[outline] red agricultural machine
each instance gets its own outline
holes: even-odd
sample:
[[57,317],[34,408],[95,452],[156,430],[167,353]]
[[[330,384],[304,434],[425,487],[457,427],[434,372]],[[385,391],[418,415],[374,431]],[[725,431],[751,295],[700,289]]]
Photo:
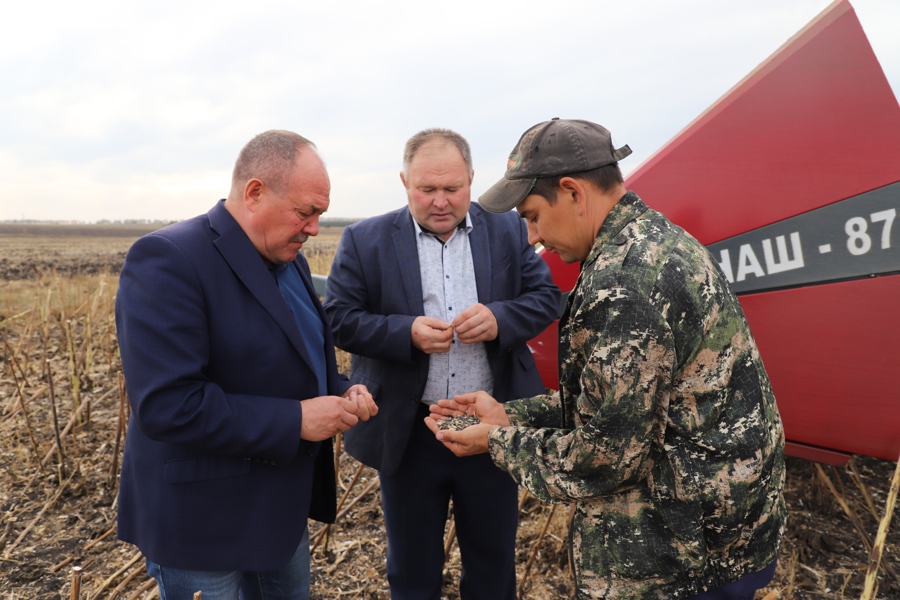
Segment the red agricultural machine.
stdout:
[[[789,454],[839,466],[855,453],[897,461],[900,450],[900,221],[900,108],[852,7],[846,0],[836,1],[627,177],[626,186],[697,238],[711,250],[740,298],[768,370],[784,422]],[[555,323],[531,342],[545,385],[557,388],[557,329]],[[543,253],[562,292],[572,290],[579,267],[562,263],[555,254]]]

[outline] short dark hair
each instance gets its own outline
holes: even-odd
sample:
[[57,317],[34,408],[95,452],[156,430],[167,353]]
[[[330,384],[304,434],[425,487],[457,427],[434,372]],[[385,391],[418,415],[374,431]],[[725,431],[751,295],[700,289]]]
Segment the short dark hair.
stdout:
[[315,149],[315,144],[302,136],[286,130],[269,130],[257,135],[243,147],[235,163],[232,178],[232,191],[237,193],[243,184],[253,178],[263,181],[269,188],[278,193],[283,192],[301,150],[305,148]]
[[415,155],[422,146],[428,142],[435,140],[443,140],[453,144],[459,151],[470,173],[472,172],[473,168],[472,156],[469,144],[463,136],[449,129],[439,128],[430,128],[419,132],[410,138],[406,143],[403,156],[403,171],[404,175],[408,175],[409,167]]
[[551,204],[555,203],[560,180],[564,177],[572,177],[593,183],[603,191],[607,191],[617,184],[622,184],[624,179],[619,166],[617,162],[583,172],[538,178],[537,179],[529,194],[537,194],[543,197]]

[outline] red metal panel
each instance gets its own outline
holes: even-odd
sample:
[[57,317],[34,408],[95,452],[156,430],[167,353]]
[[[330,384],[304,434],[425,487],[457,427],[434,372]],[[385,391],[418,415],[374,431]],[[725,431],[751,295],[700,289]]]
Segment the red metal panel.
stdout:
[[786,441],[786,454],[792,456],[808,460],[836,466],[842,466],[847,463],[851,455],[826,449]]
[[548,388],[554,390],[558,389],[559,385],[558,356],[558,321],[555,321],[537,336],[528,342],[529,347],[534,355],[537,367],[543,383]]
[[538,252],[550,268],[554,283],[563,291],[566,292],[573,289],[579,274],[579,267],[578,263],[564,263],[558,255],[551,252],[546,252],[542,247]]
[[[625,185],[707,245],[900,181],[900,109],[849,2],[838,0],[631,174]],[[847,451],[894,460],[900,455],[900,395],[898,391],[900,274],[882,277],[740,296],[774,387],[793,455],[835,464]],[[530,342],[547,387],[557,387],[557,323]],[[577,265],[564,265],[553,255],[545,255],[563,292],[570,290],[577,276]]]
[[803,443],[894,460],[900,456],[900,322],[896,309],[900,300],[900,275],[743,296],[741,300],[771,379],[788,438]]
[[849,1],[837,1],[628,176],[627,186],[706,245],[900,180],[900,109]]

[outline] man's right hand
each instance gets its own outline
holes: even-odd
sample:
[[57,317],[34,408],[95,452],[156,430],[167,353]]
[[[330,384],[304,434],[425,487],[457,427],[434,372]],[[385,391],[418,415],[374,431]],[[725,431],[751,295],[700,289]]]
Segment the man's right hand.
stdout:
[[413,322],[411,329],[411,339],[414,346],[426,354],[441,353],[449,352],[454,333],[452,326],[447,322],[437,318],[423,316],[419,316]]
[[481,422],[505,427],[511,425],[503,405],[484,391],[478,391],[454,396],[454,400],[444,399],[438,400],[437,404],[429,405],[430,415],[438,420],[442,417],[451,417],[466,414],[476,416]]
[[300,401],[302,412],[301,439],[309,441],[321,441],[332,437],[339,432],[347,431],[359,421],[357,414],[359,409],[356,397],[323,396]]

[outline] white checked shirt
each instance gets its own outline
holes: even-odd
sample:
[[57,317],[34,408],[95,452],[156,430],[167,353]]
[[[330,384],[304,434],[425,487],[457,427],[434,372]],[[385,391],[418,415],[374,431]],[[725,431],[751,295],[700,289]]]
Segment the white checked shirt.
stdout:
[[[467,212],[464,225],[455,229],[446,243],[434,234],[423,230],[413,218],[416,231],[425,315],[450,322],[461,312],[478,301],[474,267],[468,235],[473,228],[471,219]],[[491,395],[493,391],[493,377],[488,361],[484,343],[464,344],[459,342],[455,334],[448,353],[430,354],[428,378],[421,402],[432,404],[442,398],[452,398],[457,394],[485,390]]]

